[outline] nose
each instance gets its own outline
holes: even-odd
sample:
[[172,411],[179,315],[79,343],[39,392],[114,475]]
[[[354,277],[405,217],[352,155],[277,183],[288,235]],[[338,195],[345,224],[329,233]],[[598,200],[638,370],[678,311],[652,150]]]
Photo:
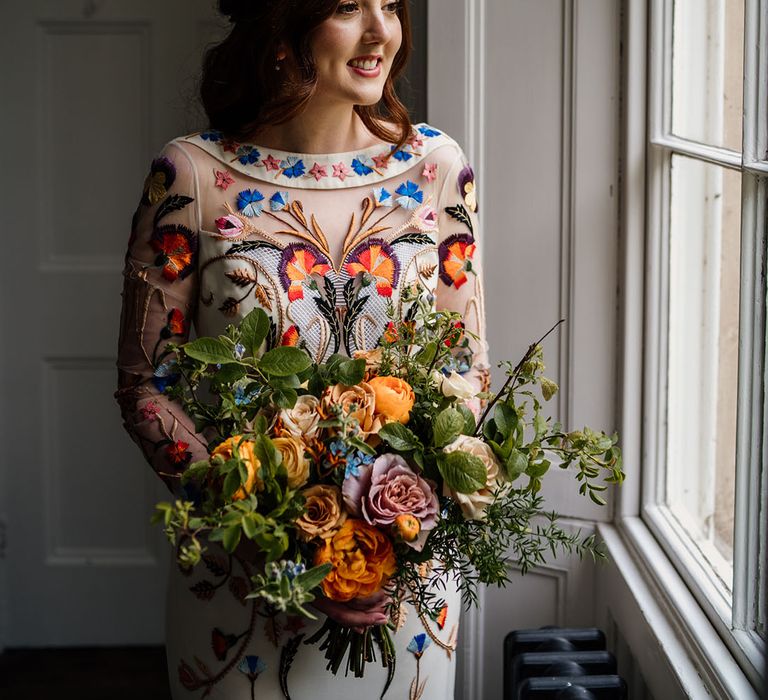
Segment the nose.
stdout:
[[392,30],[388,19],[379,7],[366,14],[366,23],[364,35],[364,42],[369,43],[387,44],[392,37]]

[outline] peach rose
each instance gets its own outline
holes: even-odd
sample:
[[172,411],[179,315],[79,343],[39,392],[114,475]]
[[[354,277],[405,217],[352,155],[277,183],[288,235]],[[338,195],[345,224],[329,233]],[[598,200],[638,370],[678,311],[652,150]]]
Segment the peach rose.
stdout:
[[394,376],[379,376],[373,378],[368,382],[376,395],[376,413],[383,416],[388,420],[399,422],[403,424],[407,423],[410,417],[410,413],[415,401],[415,394],[410,384],[402,379]]
[[360,520],[349,518],[333,537],[326,539],[316,553],[314,562],[316,566],[328,562],[332,563],[333,568],[322,582],[323,591],[326,597],[338,601],[348,601],[357,597],[367,597],[381,589],[387,578],[395,572],[396,561],[391,541],[381,530]]
[[305,448],[303,442],[297,438],[292,436],[272,438],[272,441],[276,449],[281,453],[282,459],[282,463],[285,467],[288,474],[288,486],[295,489],[304,485],[309,480],[309,460],[305,454]]
[[373,377],[377,376],[382,360],[382,347],[378,347],[371,350],[355,350],[352,355],[353,359],[365,359],[365,381],[369,381]]
[[[328,387],[324,392],[321,399],[320,412],[324,417],[329,418],[333,416],[331,405],[340,405],[345,413],[356,418],[360,426],[360,432],[363,438],[377,433],[383,424],[380,418],[375,415],[376,395],[371,386],[366,381],[356,385],[350,386],[339,384]],[[355,410],[351,408],[355,403]]]
[[341,490],[337,486],[315,485],[302,491],[305,498],[305,512],[295,521],[299,537],[307,542],[315,537],[324,538],[330,537],[345,521],[347,516],[342,506]]
[[235,449],[239,442],[238,452],[239,458],[244,462],[247,472],[246,483],[237,490],[232,497],[233,501],[245,499],[254,489],[260,491],[264,489],[264,482],[259,476],[260,462],[254,451],[254,443],[240,434],[227,439],[218,445],[211,453],[211,457],[222,456],[226,462],[233,458]]

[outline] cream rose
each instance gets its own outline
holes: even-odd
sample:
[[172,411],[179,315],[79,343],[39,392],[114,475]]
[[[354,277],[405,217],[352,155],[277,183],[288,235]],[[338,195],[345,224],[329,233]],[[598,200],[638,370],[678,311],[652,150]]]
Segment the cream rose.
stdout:
[[490,446],[478,438],[461,434],[455,441],[443,448],[444,452],[450,452],[461,451],[479,458],[485,467],[487,476],[485,486],[472,494],[466,494],[455,492],[444,485],[444,495],[449,496],[459,503],[466,520],[484,520],[487,506],[495,500],[493,494],[502,484],[502,478],[499,463]]
[[284,429],[291,435],[295,437],[304,437],[309,438],[314,437],[318,430],[318,424],[320,420],[320,416],[318,412],[319,401],[316,397],[309,395],[301,395],[297,400],[294,406],[289,409],[282,409],[278,415],[282,422]]
[[288,475],[288,486],[295,489],[304,485],[309,480],[309,460],[305,454],[304,443],[299,439],[293,436],[272,438],[272,441],[277,450],[281,453],[282,459],[282,463],[286,468]]
[[342,506],[342,498],[340,489],[336,486],[316,485],[308,488],[303,491],[305,498],[305,512],[295,521],[299,537],[306,541],[310,540],[316,537],[323,538],[331,537],[345,521],[347,516]]
[[477,392],[474,386],[461,375],[455,371],[451,371],[448,375],[438,372],[433,372],[433,378],[438,385],[442,394],[447,397],[455,397],[461,399],[469,399],[474,397]]
[[[320,411],[323,416],[329,418],[333,416],[332,405],[340,405],[345,413],[355,417],[359,422],[361,436],[365,438],[372,434],[377,434],[383,424],[381,418],[375,415],[376,395],[371,386],[367,382],[363,382],[353,386],[338,384],[327,388],[323,394],[320,406]],[[351,409],[354,403],[355,409]]]

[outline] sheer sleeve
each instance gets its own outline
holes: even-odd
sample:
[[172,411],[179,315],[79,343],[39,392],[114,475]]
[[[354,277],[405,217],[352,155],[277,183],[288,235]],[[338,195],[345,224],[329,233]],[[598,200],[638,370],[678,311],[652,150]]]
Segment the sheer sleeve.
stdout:
[[125,428],[141,449],[147,460],[173,493],[180,494],[177,476],[190,461],[207,458],[207,441],[195,431],[194,424],[178,402],[170,400],[163,392],[164,388],[179,380],[174,357],[165,350],[167,342],[182,343],[188,339],[197,297],[198,194],[194,167],[187,154],[180,146],[170,143],[152,163],[139,206],[134,216],[123,273],[124,281],[117,365],[118,371],[118,389],[115,396],[120,406]]
[[464,327],[467,331],[466,342],[455,349],[456,369],[479,391],[487,391],[490,379],[486,337],[481,253],[482,249],[482,237],[479,224],[477,194],[474,173],[461,149],[456,146],[457,155],[449,165],[441,187],[438,201],[439,253],[439,278],[437,292],[437,310],[445,309],[462,313]]

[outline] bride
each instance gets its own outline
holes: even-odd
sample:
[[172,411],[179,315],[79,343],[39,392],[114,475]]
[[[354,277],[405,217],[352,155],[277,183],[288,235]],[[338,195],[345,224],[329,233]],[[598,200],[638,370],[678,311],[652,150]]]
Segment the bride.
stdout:
[[[198,335],[216,335],[258,306],[271,317],[270,343],[300,345],[319,363],[335,351],[350,354],[373,350],[387,328],[387,305],[403,311],[414,294],[426,294],[438,307],[461,311],[466,328],[479,337],[455,357],[456,368],[481,391],[488,379],[474,174],[458,144],[439,129],[424,123],[413,125],[394,90],[394,80],[403,72],[411,49],[408,3],[382,0],[220,0],[220,11],[232,21],[230,35],[206,54],[200,91],[210,128],[172,140],[153,161],[133,223],[125,261],[117,395],[126,428],[173,494],[184,496],[177,477],[187,463],[208,457],[207,440],[163,389],[175,381],[173,361],[163,350],[167,342],[184,343],[193,326]],[[332,676],[318,647],[305,644],[326,616],[354,628],[390,624],[397,649],[397,667],[386,697],[443,700],[454,696],[455,644],[461,603],[453,587],[439,593],[446,603],[437,619],[421,618],[410,604],[392,612],[383,593],[341,604],[322,597],[315,602],[319,622],[273,614],[262,602],[246,599],[254,557],[244,544],[231,556],[210,542],[203,563],[188,575],[172,563],[168,584],[166,649],[173,698],[270,699],[319,700],[381,693],[387,683],[386,670],[371,663],[363,679]],[[325,290],[341,288],[351,277],[356,279],[354,310],[340,292],[329,305]]]

